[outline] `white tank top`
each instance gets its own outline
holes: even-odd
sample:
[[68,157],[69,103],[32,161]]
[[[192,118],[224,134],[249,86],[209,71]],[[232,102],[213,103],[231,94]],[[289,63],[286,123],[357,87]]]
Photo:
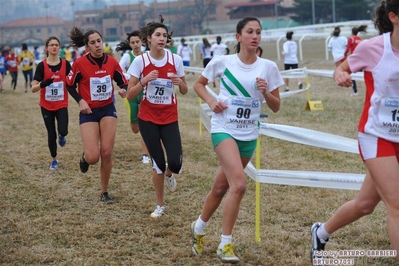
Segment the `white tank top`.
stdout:
[[364,107],[362,118],[359,124],[359,131],[377,136],[378,137],[394,142],[399,142],[399,68],[397,67],[399,64],[399,60],[393,52],[390,40],[390,33],[384,33],[384,51],[381,60],[371,72],[365,72],[365,78],[367,89],[367,95],[371,95],[370,97],[366,96],[365,109]]

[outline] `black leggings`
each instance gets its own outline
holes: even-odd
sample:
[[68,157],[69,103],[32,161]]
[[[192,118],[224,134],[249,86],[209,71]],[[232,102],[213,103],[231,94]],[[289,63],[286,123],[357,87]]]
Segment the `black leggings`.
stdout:
[[157,166],[162,173],[164,173],[166,169],[165,164],[165,157],[161,142],[161,140],[165,148],[167,157],[168,164],[168,168],[174,173],[180,173],[182,165],[182,147],[181,140],[178,123],[177,121],[173,123],[164,125],[158,125],[151,122],[145,121],[139,119],[139,126],[142,137],[146,145],[148,150],[151,157],[155,162],[156,166],[152,165],[154,169]]
[[12,79],[11,82],[11,88],[12,86],[14,91],[15,90],[17,85],[18,71],[14,72],[9,72]]
[[67,108],[62,108],[58,110],[54,111],[50,111],[42,107],[41,108],[42,115],[47,130],[48,136],[48,146],[52,157],[57,157],[57,135],[55,123],[55,119],[57,119],[58,127],[58,131],[60,135],[65,137],[68,133],[68,121],[69,121]]

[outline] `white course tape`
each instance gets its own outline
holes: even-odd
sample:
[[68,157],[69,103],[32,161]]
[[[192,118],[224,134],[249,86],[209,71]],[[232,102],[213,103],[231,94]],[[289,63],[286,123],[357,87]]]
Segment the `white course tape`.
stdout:
[[[323,76],[333,78],[334,70],[330,70],[314,69],[306,69],[307,74],[315,75],[319,76]],[[351,73],[351,78],[354,80],[360,81],[364,81],[364,73],[362,72]]]
[[255,181],[262,183],[289,185],[313,187],[330,188],[340,189],[359,190],[364,180],[365,175],[363,174],[342,173],[326,172],[299,171],[285,170],[273,170],[259,169],[258,171],[250,161],[245,169],[245,173]]
[[273,124],[265,123],[261,123],[260,129],[260,133],[263,135],[280,139],[297,143],[302,144],[318,147],[335,150],[359,154],[357,140],[322,132],[309,129],[285,125]]

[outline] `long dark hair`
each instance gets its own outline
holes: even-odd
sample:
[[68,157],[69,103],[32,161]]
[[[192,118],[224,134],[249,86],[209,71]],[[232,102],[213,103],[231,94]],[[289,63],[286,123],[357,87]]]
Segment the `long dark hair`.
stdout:
[[89,30],[84,33],[78,28],[74,26],[70,32],[70,42],[73,47],[82,47],[88,44],[88,42],[89,36],[95,33],[99,34],[102,40],[103,38],[101,34],[101,33],[96,30]]
[[392,32],[393,30],[393,25],[388,16],[389,12],[393,12],[394,14],[398,16],[399,6],[399,1],[395,0],[383,0],[377,8],[376,11],[373,16],[373,19],[375,27],[379,32],[379,34],[382,34],[388,32]]
[[[238,23],[236,27],[236,33],[241,34],[242,34],[242,30],[248,22],[253,21],[257,21],[261,27],[261,24],[259,20],[257,18],[253,17],[246,17],[242,19],[238,22]],[[236,53],[239,53],[240,49],[240,43],[236,43],[238,44],[235,46]]]
[[352,30],[352,34],[355,35],[356,35],[360,32],[366,32],[367,26],[368,25],[362,25],[358,27],[353,27]]
[[204,45],[204,47],[208,48],[212,46],[211,45],[208,40],[207,38],[203,38],[202,40]]
[[167,42],[165,43],[169,43],[172,37],[173,33],[174,32],[168,33],[168,29],[166,25],[162,23],[164,22],[164,20],[161,14],[160,17],[160,22],[150,22],[145,26],[140,29],[140,38],[143,43],[147,45],[148,45],[147,37],[152,35],[157,28],[163,28],[166,30],[167,36]]
[[138,30],[136,30],[130,33],[127,33],[127,39],[121,42],[117,45],[115,50],[119,52],[119,51],[132,50],[131,46],[130,45],[130,38],[134,36],[139,37],[140,31]]

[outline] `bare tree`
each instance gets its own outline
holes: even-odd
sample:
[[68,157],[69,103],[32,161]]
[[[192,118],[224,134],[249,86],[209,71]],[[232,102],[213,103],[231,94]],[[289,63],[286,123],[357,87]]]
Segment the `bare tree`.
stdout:
[[194,0],[194,5],[182,9],[182,13],[186,15],[181,17],[183,24],[181,25],[186,25],[186,30],[185,34],[191,34],[194,32],[198,33],[199,32],[203,32],[203,22],[207,20],[210,13],[214,14],[217,6],[221,0]]

